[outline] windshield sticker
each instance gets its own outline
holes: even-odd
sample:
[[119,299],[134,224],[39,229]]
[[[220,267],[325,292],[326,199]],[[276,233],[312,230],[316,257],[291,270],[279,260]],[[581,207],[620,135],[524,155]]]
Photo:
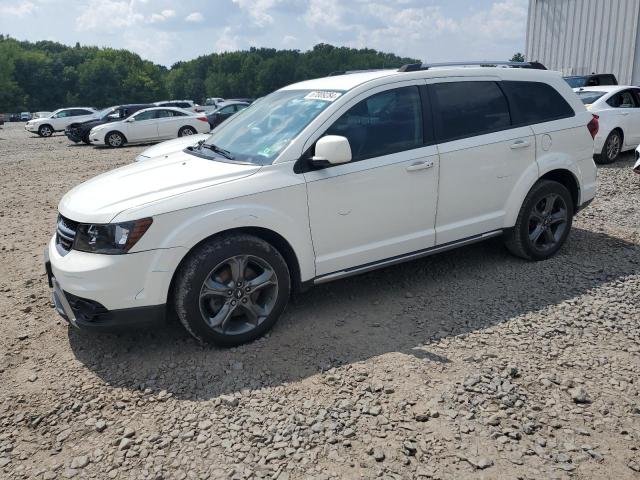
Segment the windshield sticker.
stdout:
[[313,91],[309,93],[303,98],[306,100],[321,100],[330,102],[334,101],[341,96],[341,92],[327,91]]

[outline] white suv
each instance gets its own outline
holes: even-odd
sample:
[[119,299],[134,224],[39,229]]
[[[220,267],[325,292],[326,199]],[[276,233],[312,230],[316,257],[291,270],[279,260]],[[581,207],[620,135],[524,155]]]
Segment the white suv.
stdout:
[[501,235],[514,255],[540,261],[557,253],[569,234],[574,214],[595,198],[596,170],[592,155],[597,122],[558,73],[516,68],[432,68],[414,65],[399,69],[348,74],[295,83],[266,96],[221,125],[208,139],[184,150],[116,169],[75,187],[60,201],[57,231],[47,248],[47,268],[57,310],[75,326],[100,329],[158,321],[174,310],[188,331],[200,340],[233,346],[264,334],[282,314],[292,291]]
[[73,108],[65,108],[56,110],[46,117],[37,118],[29,121],[25,124],[25,130],[36,133],[42,137],[50,137],[55,131],[64,131],[66,127],[72,123],[85,121],[96,117],[97,111],[91,107],[75,107]]

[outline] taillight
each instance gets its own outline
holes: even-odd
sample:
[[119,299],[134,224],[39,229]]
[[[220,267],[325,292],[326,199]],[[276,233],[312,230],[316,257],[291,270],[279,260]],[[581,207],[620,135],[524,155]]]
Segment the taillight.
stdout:
[[197,117],[197,119],[204,122],[208,122],[208,120],[206,116],[202,116],[204,117]]
[[587,125],[588,130],[594,140],[599,130],[599,116],[595,114],[593,114],[593,118],[592,119]]

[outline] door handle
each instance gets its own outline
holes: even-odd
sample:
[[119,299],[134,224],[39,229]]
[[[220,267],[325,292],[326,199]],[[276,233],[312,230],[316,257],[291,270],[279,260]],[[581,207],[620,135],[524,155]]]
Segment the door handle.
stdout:
[[417,162],[410,165],[405,169],[408,171],[415,171],[422,170],[430,168],[434,166],[434,162],[432,161],[419,161],[421,162]]
[[629,112],[620,112],[620,115],[624,116],[628,116],[629,114]]
[[523,140],[519,140],[511,144],[510,148],[514,150],[519,149],[526,148],[530,146],[532,144],[528,141]]

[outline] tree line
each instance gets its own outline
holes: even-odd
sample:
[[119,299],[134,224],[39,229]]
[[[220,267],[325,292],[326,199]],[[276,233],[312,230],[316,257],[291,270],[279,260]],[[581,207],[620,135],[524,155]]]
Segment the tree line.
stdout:
[[177,63],[168,68],[143,59],[138,55],[126,50],[76,45],[72,47],[49,41],[27,42],[0,35],[0,112],[9,112],[51,110],[66,106],[91,106],[100,107],[133,102],[151,102],[164,99],[191,99],[202,104],[207,97],[242,97],[257,98],[288,84],[306,79],[324,76],[336,71],[395,67],[419,61],[369,49],[357,49],[320,44],[308,51],[253,48],[243,51],[216,53]]

